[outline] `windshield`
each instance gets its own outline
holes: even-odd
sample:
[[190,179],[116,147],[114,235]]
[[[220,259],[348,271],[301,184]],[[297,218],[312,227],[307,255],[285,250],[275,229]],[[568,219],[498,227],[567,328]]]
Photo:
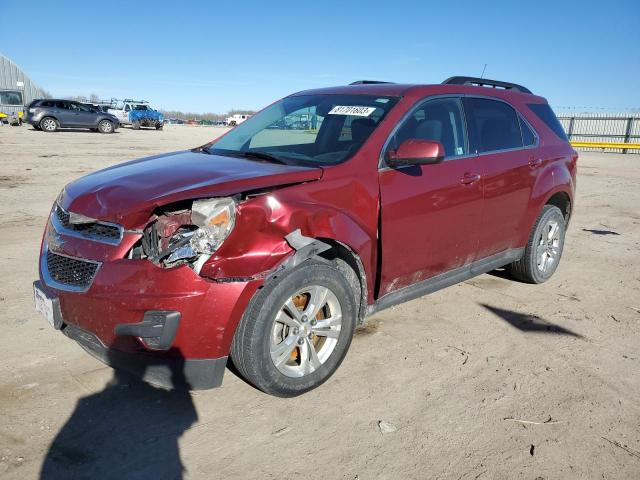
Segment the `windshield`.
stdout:
[[263,160],[269,157],[282,163],[308,165],[325,165],[341,163],[351,157],[367,139],[397,101],[396,97],[360,95],[301,95],[284,98],[257,114],[249,118],[220,139],[206,146],[204,150],[209,153],[227,155],[237,155],[257,158],[255,152],[260,153]]

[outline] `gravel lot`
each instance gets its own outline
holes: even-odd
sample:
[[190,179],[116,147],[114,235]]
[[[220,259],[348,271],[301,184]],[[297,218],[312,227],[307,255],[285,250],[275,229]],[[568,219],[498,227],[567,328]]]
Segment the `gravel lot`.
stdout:
[[37,276],[38,247],[50,207],[63,185],[82,174],[128,159],[196,146],[219,135],[223,129],[171,126],[162,131],[120,130],[112,136],[80,131],[46,134],[27,127],[0,127],[0,222],[2,229],[0,304],[2,311],[0,342],[0,476],[7,479],[36,479],[44,467],[44,478],[175,478],[183,472],[186,478],[308,478],[343,479],[640,478],[640,155],[583,153],[580,158],[577,203],[560,269],[549,282],[539,287],[513,282],[497,271],[375,315],[357,335],[342,367],[324,386],[299,398],[285,400],[266,396],[227,371],[223,388],[192,393],[165,392],[113,373],[47,324],[33,308],[31,283]]

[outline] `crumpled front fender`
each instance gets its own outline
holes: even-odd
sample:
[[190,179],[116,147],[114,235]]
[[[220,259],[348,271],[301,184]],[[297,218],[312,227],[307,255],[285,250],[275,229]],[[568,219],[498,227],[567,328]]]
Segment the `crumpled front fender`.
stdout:
[[[344,212],[330,206],[304,202],[288,202],[285,195],[279,195],[282,191],[278,191],[250,199],[238,206],[236,225],[233,232],[211,259],[203,266],[200,275],[218,281],[241,281],[258,278],[266,278],[296,252],[285,237],[299,229],[302,235],[310,238],[335,240],[345,245],[360,257],[364,267],[367,279],[372,278],[371,271],[375,245],[375,239],[353,218]],[[370,285],[367,291],[373,291]]]

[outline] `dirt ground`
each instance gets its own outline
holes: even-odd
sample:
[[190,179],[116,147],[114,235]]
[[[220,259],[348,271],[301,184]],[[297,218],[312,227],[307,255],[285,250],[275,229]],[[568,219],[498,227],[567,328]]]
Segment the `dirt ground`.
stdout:
[[228,371],[222,388],[192,393],[170,393],[136,382],[105,367],[60,333],[55,332],[33,308],[32,281],[36,278],[39,243],[51,204],[66,183],[88,172],[132,158],[199,145],[219,135],[220,129],[177,126],[159,132],[122,129],[112,136],[80,131],[46,134],[27,127],[0,127],[0,272],[0,326],[0,477],[7,479],[37,479],[43,467],[43,478],[168,478],[247,479],[292,478],[355,479],[583,479],[640,479],[640,155],[582,153],[579,166],[577,203],[560,268],[548,283],[536,287],[515,282],[500,273],[488,274],[373,316],[357,335],[341,368],[323,387],[295,399],[278,399],[258,392]]

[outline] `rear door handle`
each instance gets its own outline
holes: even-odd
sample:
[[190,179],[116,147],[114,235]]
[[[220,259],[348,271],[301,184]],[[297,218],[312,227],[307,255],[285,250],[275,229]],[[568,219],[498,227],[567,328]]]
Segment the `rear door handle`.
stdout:
[[461,178],[460,182],[464,185],[468,185],[476,182],[480,180],[481,176],[478,174],[473,174],[467,173]]
[[540,158],[530,158],[528,164],[531,168],[535,168],[541,165],[542,163],[542,159]]

